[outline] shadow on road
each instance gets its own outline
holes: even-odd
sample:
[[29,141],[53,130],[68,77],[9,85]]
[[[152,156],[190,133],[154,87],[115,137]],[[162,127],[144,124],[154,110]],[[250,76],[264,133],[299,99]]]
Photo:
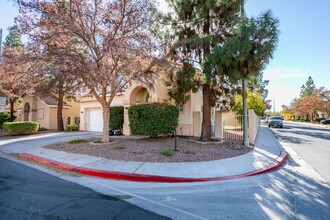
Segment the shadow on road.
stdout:
[[299,137],[300,138],[294,137],[296,135],[308,137],[318,138],[326,140],[330,140],[330,130],[328,129],[317,128],[307,127],[303,127],[291,126],[290,124],[291,129],[274,129],[275,132],[278,132],[278,135],[281,135],[282,138],[290,142],[294,143],[309,142],[307,139]]
[[[264,193],[255,196],[258,203],[263,210],[274,210],[277,217],[281,216],[281,219],[290,219],[291,216],[294,219],[322,219],[326,220],[330,215],[330,186],[325,183],[318,182],[284,166],[281,170],[270,174],[272,178],[272,184],[270,185],[266,184],[262,186]],[[300,166],[290,159],[287,163],[293,166]]]

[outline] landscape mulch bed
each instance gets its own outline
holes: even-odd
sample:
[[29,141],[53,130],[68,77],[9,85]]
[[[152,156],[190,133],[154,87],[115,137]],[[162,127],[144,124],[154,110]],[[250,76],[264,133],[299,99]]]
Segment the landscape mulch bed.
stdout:
[[[64,143],[59,143],[46,146],[44,148],[55,150],[88,155],[114,160],[148,162],[192,162],[217,160],[234,157],[248,153],[253,149],[249,147],[244,147],[237,143],[228,141],[216,142],[205,144],[199,143],[190,138],[177,138],[177,151],[174,151],[175,138],[166,137],[154,138],[147,138],[135,140],[131,139],[125,139],[124,137],[121,139],[114,139],[110,140],[110,143],[102,144],[94,144],[94,142],[101,141],[96,139],[90,139],[85,143],[80,143],[70,144],[66,142]],[[161,154],[161,150],[171,149],[173,152],[173,156],[166,156]]]

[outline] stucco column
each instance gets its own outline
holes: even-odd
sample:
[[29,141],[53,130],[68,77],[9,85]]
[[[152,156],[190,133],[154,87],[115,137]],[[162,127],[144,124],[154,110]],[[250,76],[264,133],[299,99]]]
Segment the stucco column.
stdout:
[[222,113],[219,111],[215,111],[215,137],[218,138],[223,139],[223,130],[224,132],[223,124],[223,120]]
[[255,144],[255,141],[259,126],[258,127],[259,123],[258,116],[256,114],[253,109],[249,109],[248,112],[249,118],[248,122],[249,126],[248,130],[249,136],[248,134],[249,139],[249,143],[254,144]]
[[87,117],[88,113],[86,108],[80,108],[80,122],[79,129],[82,131],[87,131]]
[[130,133],[129,120],[128,113],[128,109],[130,106],[130,102],[126,100],[126,101],[123,102],[124,108],[124,117],[123,130],[123,134],[127,136],[128,136],[132,133]]

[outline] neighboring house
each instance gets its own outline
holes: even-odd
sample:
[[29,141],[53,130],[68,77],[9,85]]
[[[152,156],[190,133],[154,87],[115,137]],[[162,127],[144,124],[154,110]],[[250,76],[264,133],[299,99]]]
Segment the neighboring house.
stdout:
[[[164,76],[155,81],[151,86],[148,84],[140,82],[133,82],[129,88],[122,93],[118,93],[113,100],[111,106],[125,106],[124,114],[123,135],[130,135],[130,132],[127,108],[133,105],[145,103],[165,103],[163,102],[174,104],[174,102],[168,95],[168,90],[170,87],[166,86],[166,77]],[[180,107],[179,123],[176,131],[178,135],[196,136],[200,136],[202,120],[202,116],[201,112],[202,106],[202,94],[200,92],[190,94],[190,100]],[[88,131],[102,131],[103,125],[102,107],[94,97],[90,96],[82,96],[80,99],[80,129]]]
[[328,113],[322,112],[317,112],[318,117],[325,118],[327,119],[330,118],[330,115],[326,114]]
[[1,106],[0,104],[0,113],[5,112],[9,112],[10,111],[8,105]]
[[[57,109],[58,99],[55,95],[45,96],[39,94],[37,95],[31,95],[25,94],[22,98],[21,108],[17,109],[16,116],[16,121],[35,121],[39,123],[41,128],[52,129],[57,129]],[[71,101],[65,100],[63,108],[63,119],[64,129],[69,124],[79,124],[79,104],[75,101]]]

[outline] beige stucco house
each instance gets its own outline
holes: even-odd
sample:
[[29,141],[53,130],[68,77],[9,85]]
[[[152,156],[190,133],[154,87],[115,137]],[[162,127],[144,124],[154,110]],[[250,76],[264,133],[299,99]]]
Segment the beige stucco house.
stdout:
[[[117,93],[110,106],[124,106],[124,114],[123,135],[130,135],[130,129],[127,108],[133,105],[151,102],[152,103],[161,103],[165,102],[174,104],[174,101],[168,95],[168,91],[170,88],[167,77],[163,75],[156,80],[152,85],[136,81],[131,84],[131,86],[121,93]],[[201,90],[195,93],[190,92],[190,98],[184,105],[179,108],[180,110],[178,126],[176,132],[179,135],[199,137],[201,133],[202,117],[202,105],[203,99]],[[242,140],[242,125],[237,119],[234,113],[223,113],[218,109],[212,108],[211,115],[211,132],[213,136],[217,138],[235,140],[239,141]],[[91,131],[102,131],[103,125],[102,107],[96,99],[91,94],[79,97],[80,107],[80,130]],[[249,110],[249,142],[254,145],[259,126],[259,117],[255,114],[253,110]],[[235,125],[230,124],[231,119],[235,121]]]
[[[36,95],[31,95],[25,94],[22,98],[21,108],[17,109],[16,116],[16,121],[35,121],[40,124],[40,128],[53,129],[57,129],[57,106],[58,100],[55,95],[44,96],[40,94]],[[65,100],[63,108],[63,119],[64,129],[69,124],[79,124],[79,112],[80,110],[79,103],[73,100],[69,101]]]
[[[122,93],[118,93],[113,100],[110,106],[124,106],[124,118],[123,131],[124,135],[130,135],[129,121],[128,119],[127,108],[132,105],[151,102],[152,103],[163,103],[165,102],[174,104],[174,102],[168,95],[168,89],[170,89],[166,84],[166,76],[161,76],[152,85],[136,81],[131,84],[131,86]],[[202,116],[201,112],[202,104],[202,96],[200,92],[190,94],[190,100],[181,107],[180,106],[179,124],[177,128],[177,134],[191,136],[199,136],[201,130]],[[102,131],[103,123],[102,110],[101,106],[96,99],[91,96],[82,96],[79,101],[80,103],[80,129],[88,131]]]

